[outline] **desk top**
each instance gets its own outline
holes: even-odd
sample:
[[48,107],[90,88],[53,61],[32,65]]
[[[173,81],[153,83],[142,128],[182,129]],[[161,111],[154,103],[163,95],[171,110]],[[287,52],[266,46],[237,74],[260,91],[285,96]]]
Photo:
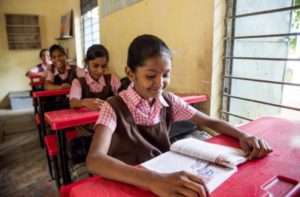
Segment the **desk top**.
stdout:
[[[300,196],[300,170],[299,166],[300,160],[300,121],[293,121],[280,118],[268,117],[264,117],[239,127],[243,130],[266,140],[273,148],[273,153],[263,159],[248,161],[238,167],[238,171],[214,191],[210,196],[225,196],[238,197],[242,196],[246,197],[259,196]],[[122,196],[153,196],[153,194],[138,188],[117,182],[111,181],[100,177],[94,178],[90,181],[87,181],[72,188],[70,192],[70,197],[88,196],[86,197],[97,196],[119,196],[122,192]],[[209,142],[231,146],[238,147],[238,142],[231,138],[222,135],[210,139]]]
[[61,89],[57,90],[51,90],[37,91],[33,92],[32,96],[35,98],[40,98],[42,97],[55,96],[69,94],[70,90],[71,89]]
[[84,108],[76,110],[74,109],[66,109],[54,111],[46,112],[45,115],[45,119],[47,123],[51,125],[52,130],[57,130],[72,127],[96,122],[97,119],[99,115],[99,111],[90,111],[85,108]]
[[[95,111],[90,111],[84,108],[79,110],[67,109],[48,112],[45,113],[45,119],[48,124],[50,124],[52,130],[57,130],[81,125],[91,123],[95,123],[99,115],[99,112]],[[187,96],[182,96],[182,97],[186,102],[190,104],[193,103],[201,102],[206,100],[206,95],[197,95],[189,96],[191,95]],[[41,93],[46,91],[40,91]],[[35,92],[32,94],[34,94],[39,92]]]
[[43,76],[37,74],[31,73],[30,73],[26,76],[30,79],[41,78],[43,78]]
[[189,104],[197,103],[199,102],[203,102],[207,100],[207,95],[199,95],[183,94],[177,94],[175,95],[179,96]]
[[30,82],[29,85],[31,86],[44,85],[45,83],[45,81],[33,81],[35,82]]

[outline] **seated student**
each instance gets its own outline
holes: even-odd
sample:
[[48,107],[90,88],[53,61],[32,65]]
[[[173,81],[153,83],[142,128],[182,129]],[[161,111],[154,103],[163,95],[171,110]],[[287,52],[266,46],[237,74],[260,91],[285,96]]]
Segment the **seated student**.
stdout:
[[[83,69],[73,65],[69,65],[67,62],[67,56],[63,47],[55,44],[50,47],[50,56],[53,63],[47,71],[46,81],[44,87],[45,90],[49,90],[66,89],[70,88],[73,80],[78,77],[83,77],[84,73]],[[69,108],[69,101],[65,95],[61,96],[49,97],[44,101],[48,103],[44,105],[45,107],[45,111],[56,110],[67,108]]]
[[27,77],[30,74],[36,74],[43,77],[43,78],[46,77],[46,71],[48,67],[52,64],[50,57],[49,50],[45,48],[40,50],[39,56],[42,61],[42,62],[29,70],[26,74]]
[[[99,110],[104,101],[108,98],[117,94],[121,84],[119,80],[115,75],[109,74],[105,74],[108,67],[109,58],[109,54],[107,50],[104,46],[99,44],[95,44],[90,47],[87,51],[85,62],[88,71],[85,76],[73,80],[70,93],[70,108],[78,108],[85,107],[91,110]],[[94,124],[89,124],[75,128],[79,131],[81,136],[89,135],[94,132]]]
[[66,89],[70,88],[73,80],[75,78],[84,76],[84,71],[80,68],[74,65],[69,65],[67,62],[67,56],[63,47],[55,44],[50,47],[50,56],[53,63],[52,64],[50,68],[48,69],[46,78],[45,87],[44,85],[45,90]]
[[200,125],[208,127],[223,134],[231,136],[239,140],[242,148],[248,153],[249,159],[260,158],[271,152],[272,148],[263,140],[250,135],[232,126],[224,121],[215,119],[208,116],[184,102],[182,99],[171,93],[163,92],[167,85],[169,85],[172,66],[171,55],[170,51],[165,43],[160,39],[152,35],[141,35],[134,39],[130,45],[128,53],[126,72],[130,80],[134,82],[133,87],[129,86],[127,90],[120,92],[118,96],[111,97],[102,105],[98,119],[96,123],[96,129],[87,158],[86,163],[88,170],[92,173],[107,178],[148,189],[158,196],[204,196],[209,195],[207,189],[203,180],[199,177],[186,172],[163,174],[132,166],[143,162],[157,156],[162,153],[169,150],[170,144],[168,133],[171,121],[192,120]]
[[109,74],[104,74],[108,66],[109,58],[109,54],[107,50],[104,46],[99,44],[95,44],[90,47],[87,51],[85,62],[88,71],[85,76],[73,80],[70,93],[70,108],[78,108],[85,107],[91,110],[99,110],[103,102],[108,98],[117,94],[121,84],[119,80],[115,75]]

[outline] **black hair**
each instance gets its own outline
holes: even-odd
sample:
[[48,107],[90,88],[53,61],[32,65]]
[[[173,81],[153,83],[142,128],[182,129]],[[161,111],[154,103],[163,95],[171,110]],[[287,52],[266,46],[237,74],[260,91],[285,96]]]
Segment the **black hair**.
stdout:
[[67,57],[67,55],[64,48],[60,45],[55,44],[51,46],[49,50],[50,52],[50,57],[51,57],[54,51],[57,50],[58,50],[62,53]]
[[91,46],[90,46],[87,51],[86,55],[85,62],[96,59],[97,58],[102,57],[106,57],[108,62],[109,60],[109,55],[108,51],[103,45],[99,44],[95,44]]
[[49,51],[49,49],[45,48],[44,48],[40,50],[39,57],[42,58],[42,56],[45,51]]
[[136,67],[141,66],[143,66],[144,62],[151,57],[160,56],[164,53],[167,53],[170,57],[171,59],[171,54],[169,49],[167,45],[159,38],[153,35],[145,34],[137,37],[132,41],[130,45],[128,50],[127,65],[134,73],[136,71]]

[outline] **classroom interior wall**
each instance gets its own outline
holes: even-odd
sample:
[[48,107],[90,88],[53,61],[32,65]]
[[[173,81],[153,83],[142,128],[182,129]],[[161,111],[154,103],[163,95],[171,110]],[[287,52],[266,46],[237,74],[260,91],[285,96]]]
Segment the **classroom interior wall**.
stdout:
[[215,0],[214,3],[214,11],[213,34],[213,43],[212,66],[211,65],[212,72],[211,86],[210,107],[210,115],[213,117],[220,118],[221,116],[221,112],[222,94],[221,96],[222,88],[222,84],[223,67],[224,45],[224,40],[225,30],[224,21],[226,9],[226,2],[222,0]]
[[[173,65],[171,77],[171,83],[168,89],[174,92],[185,93],[207,94],[209,100],[211,95],[212,67],[213,34],[214,14],[214,1],[194,0],[183,1],[179,0],[144,0],[116,12],[100,19],[100,29],[101,41],[108,49],[111,55],[111,59],[110,64],[112,71],[120,77],[125,76],[124,67],[126,66],[127,50],[130,43],[137,35],[144,34],[153,34],[164,40],[171,50],[173,54]],[[203,111],[208,114],[210,113],[210,100],[200,105]]]
[[55,40],[60,36],[60,28],[61,16],[65,15],[72,8],[77,15],[79,7],[79,0],[42,0],[44,1],[36,0],[1,0],[0,3],[0,90],[0,108],[7,104],[5,97],[12,91],[25,90],[30,90],[29,81],[25,74],[30,68],[40,63],[39,57],[39,49],[35,50],[9,50],[8,48],[5,18],[5,14],[28,14],[39,15],[41,42],[43,48],[49,47],[53,44],[58,43],[68,47],[70,58],[75,59],[75,38],[67,41],[59,41]]
[[[222,68],[222,58],[223,46],[222,40],[224,25],[224,18],[225,3],[220,0],[211,1],[197,0],[190,0],[183,2],[179,0],[144,0],[125,8],[105,17],[101,18],[101,0],[98,0],[100,17],[100,27],[101,43],[107,47],[110,53],[110,70],[121,78],[125,75],[124,70],[126,63],[128,47],[133,38],[138,35],[147,33],[156,35],[164,40],[172,51],[173,57],[173,66],[171,82],[168,90],[181,93],[189,93],[206,94],[209,100],[196,106],[201,109],[200,110],[215,117],[219,117],[221,80]],[[37,64],[39,60],[38,56],[39,50],[24,50],[16,51],[8,50],[4,13],[23,14],[36,14],[40,16],[40,26],[42,47],[48,47],[55,43],[60,44],[68,49],[70,58],[76,59],[79,66],[82,66],[82,58],[80,28],[80,0],[46,0],[42,1],[36,0],[0,0],[0,47],[0,106],[1,108],[5,97],[10,91],[24,90],[29,89],[28,80],[25,76],[26,71]],[[71,9],[73,9],[74,15],[74,38],[69,40],[58,41],[61,16]]]

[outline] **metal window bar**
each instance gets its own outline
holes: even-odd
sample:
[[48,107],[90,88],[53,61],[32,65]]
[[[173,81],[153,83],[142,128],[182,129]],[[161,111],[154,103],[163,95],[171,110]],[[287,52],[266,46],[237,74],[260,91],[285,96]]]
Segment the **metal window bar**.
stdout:
[[[231,38],[235,40],[238,39],[246,39],[261,38],[279,37],[283,37],[298,36],[300,35],[300,32],[296,32],[294,33],[278,34],[271,34],[259,35],[243,36],[239,36]],[[226,40],[227,39],[231,39],[230,37],[223,38]]]
[[[232,18],[228,20],[225,20],[225,37],[235,37],[235,18]],[[224,46],[225,48],[224,52],[224,56],[233,56],[233,50],[234,42],[233,38],[228,40],[224,40]],[[226,8],[227,6],[226,12],[226,16],[230,16],[228,15],[234,16],[236,12],[236,0],[227,0],[226,3]],[[223,76],[225,73],[225,69],[226,65],[229,65],[230,69],[228,70],[231,71],[227,74],[231,74],[232,67],[233,65],[233,60],[231,59],[227,59],[223,58]],[[231,93],[231,80],[226,81],[222,80],[222,86],[225,91],[229,94]],[[224,107],[227,111],[230,107],[230,102],[229,98],[224,98],[223,96],[222,103],[222,110]],[[226,116],[225,119],[228,120],[229,116]]]
[[238,117],[238,118],[250,121],[253,121],[253,119],[246,118],[246,117],[235,114],[222,110],[221,112],[224,114],[236,117]]
[[272,103],[268,102],[261,101],[252,99],[245,98],[243,97],[233,96],[229,94],[225,94],[221,95],[224,97],[224,96],[226,97],[238,99],[252,102],[263,104],[272,106],[277,107],[284,108],[297,111],[300,111],[300,108],[299,108],[288,106],[277,104]]
[[237,15],[227,16],[227,19],[232,19],[244,17],[253,16],[257,15],[266,14],[278,12],[293,10],[300,9],[300,8],[299,4],[298,6],[294,6],[288,7],[277,9],[267,10],[263,11],[255,12],[244,14]]
[[224,77],[223,75],[223,78],[227,78],[240,80],[244,80],[257,82],[268,83],[283,85],[298,86],[300,87],[300,84],[296,83],[283,82],[277,81],[264,80],[258,79],[249,78],[239,77],[225,75]]
[[222,58],[229,59],[238,59],[253,60],[260,60],[275,61],[300,61],[300,58],[275,58],[259,57],[236,57],[230,56],[226,56]]
[[[240,97],[230,95],[231,83],[231,79],[236,79],[252,81],[277,84],[285,85],[300,86],[300,84],[281,82],[264,80],[236,77],[231,76],[232,72],[232,65],[234,59],[257,60],[276,61],[300,61],[300,58],[278,58],[256,57],[233,57],[234,40],[237,39],[265,38],[270,37],[275,37],[296,36],[300,35],[300,32],[281,34],[256,35],[246,36],[234,36],[235,28],[235,19],[238,18],[272,13],[293,10],[300,9],[300,6],[294,6],[277,9],[268,10],[237,15],[235,15],[236,11],[236,0],[226,0],[227,5],[225,25],[225,32],[224,43],[225,49],[223,59],[223,67],[224,65],[223,73],[223,78],[230,78],[226,83],[223,79],[223,92],[228,93],[222,95],[223,99],[222,106],[222,113],[227,115],[225,119],[229,120],[228,119],[228,115],[240,118],[251,121],[251,119],[228,112],[230,105],[230,98],[234,98],[268,105],[278,107],[299,111],[300,109],[298,108],[271,103]],[[225,72],[225,67],[230,68]],[[226,72],[227,75],[224,74]]]
[[[88,18],[87,14],[83,16],[82,17],[81,23],[82,29],[82,40],[83,52],[83,56],[85,56],[85,53],[90,45],[94,43],[98,43],[99,42],[97,38],[98,38],[96,34],[99,34],[99,28],[94,26],[94,25],[98,25],[99,21],[97,19],[99,18],[91,16],[89,17]],[[90,11],[92,11],[91,9]],[[88,30],[90,31],[87,31]]]

